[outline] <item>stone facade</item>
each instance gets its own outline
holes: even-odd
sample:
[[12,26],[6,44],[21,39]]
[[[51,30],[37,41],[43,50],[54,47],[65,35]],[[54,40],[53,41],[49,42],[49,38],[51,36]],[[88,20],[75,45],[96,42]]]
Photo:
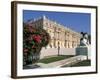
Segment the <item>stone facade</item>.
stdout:
[[62,25],[54,21],[49,19],[45,16],[41,17],[43,18],[39,18],[35,20],[32,20],[28,21],[28,24],[32,26],[39,27],[40,29],[40,27],[46,30],[49,34],[51,38],[50,43],[49,42],[48,46],[44,47],[47,48],[59,48],[57,47],[62,48],[76,48],[80,43],[81,34],[67,27],[65,27]]

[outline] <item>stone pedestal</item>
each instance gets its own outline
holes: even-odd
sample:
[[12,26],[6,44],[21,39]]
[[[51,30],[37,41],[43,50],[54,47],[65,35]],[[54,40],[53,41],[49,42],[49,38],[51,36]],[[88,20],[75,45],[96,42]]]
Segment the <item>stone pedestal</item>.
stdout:
[[78,46],[76,49],[76,55],[84,55],[88,58],[86,59],[90,59],[90,53],[91,49],[90,51],[90,46]]

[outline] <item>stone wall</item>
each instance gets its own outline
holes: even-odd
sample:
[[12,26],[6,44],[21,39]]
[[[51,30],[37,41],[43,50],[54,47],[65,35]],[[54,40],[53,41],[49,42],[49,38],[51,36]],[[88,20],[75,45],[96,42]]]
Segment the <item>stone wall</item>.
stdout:
[[[46,48],[48,49],[42,48],[40,58],[42,58],[50,56],[58,55],[58,48]],[[60,48],[59,53],[61,55],[76,55],[75,51],[77,50],[74,48]]]
[[[42,50],[41,50],[41,55],[40,55],[40,58],[49,57],[49,56],[55,56],[55,55],[58,55],[58,48],[47,48],[46,50],[45,48],[42,48]],[[59,53],[60,55],[77,55],[77,53],[76,53],[76,48],[60,48]],[[91,59],[91,47],[90,46],[88,47],[88,54],[86,54],[86,55],[88,55],[88,59]],[[79,54],[78,55],[82,55],[82,52]],[[85,54],[84,55],[85,55]]]

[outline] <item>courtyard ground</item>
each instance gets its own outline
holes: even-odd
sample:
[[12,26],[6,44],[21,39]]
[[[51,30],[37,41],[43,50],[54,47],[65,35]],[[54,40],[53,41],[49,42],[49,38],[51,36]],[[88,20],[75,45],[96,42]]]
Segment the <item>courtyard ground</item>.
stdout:
[[49,63],[61,60],[66,59],[74,56],[72,55],[60,55],[58,56],[57,54],[56,56],[52,56],[47,58],[44,58],[39,60],[38,63],[47,63],[45,64]]
[[50,57],[43,59],[39,60],[36,64],[32,64],[30,65],[24,66],[24,69],[28,69],[41,68],[48,68],[61,67],[72,67],[79,66],[77,67],[84,66],[90,66],[91,65],[91,61],[90,60],[86,60],[86,56],[81,55],[77,56],[71,56],[59,55],[61,56],[56,56]]

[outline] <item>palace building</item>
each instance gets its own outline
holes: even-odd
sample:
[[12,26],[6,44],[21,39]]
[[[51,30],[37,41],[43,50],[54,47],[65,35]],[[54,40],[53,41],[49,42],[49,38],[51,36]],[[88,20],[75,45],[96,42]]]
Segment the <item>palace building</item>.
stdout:
[[29,25],[34,26],[40,28],[40,27],[46,30],[49,34],[51,38],[50,42],[46,48],[59,48],[57,47],[62,48],[76,48],[80,43],[80,39],[82,35],[80,33],[73,30],[68,27],[66,27],[60,24],[55,21],[51,20],[45,16],[42,17],[37,19],[31,20],[27,22]]

